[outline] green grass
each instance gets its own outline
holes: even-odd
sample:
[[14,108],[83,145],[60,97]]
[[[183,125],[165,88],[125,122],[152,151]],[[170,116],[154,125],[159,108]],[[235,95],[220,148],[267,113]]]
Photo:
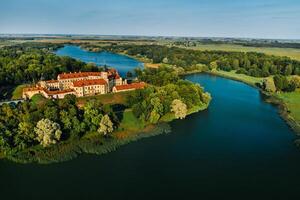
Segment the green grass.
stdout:
[[240,45],[230,44],[201,44],[203,45],[198,45],[195,47],[189,47],[189,48],[197,50],[213,50],[230,51],[249,52],[259,52],[271,55],[281,56],[285,56],[289,57],[293,59],[300,60],[300,49],[288,48],[279,48],[259,47],[248,47]]
[[144,128],[145,124],[135,117],[131,109],[126,109],[123,114],[123,118],[120,124],[120,128],[126,130],[140,130]]
[[18,99],[22,98],[22,95],[23,89],[28,85],[24,84],[22,85],[20,85],[16,87],[12,93],[12,99]]
[[31,99],[32,103],[36,105],[37,106],[43,106],[48,99],[41,95],[41,94],[38,94],[34,95]]
[[300,125],[300,91],[294,91],[296,92],[284,93],[280,93],[275,95],[282,100],[286,105],[290,113],[291,118],[292,116]]
[[254,86],[257,84],[259,84],[266,78],[254,77],[243,74],[237,74],[235,70],[230,71],[230,72],[219,70],[214,70],[207,73],[211,74],[224,77],[227,78],[237,80],[248,84]]
[[103,104],[125,104],[126,102],[126,97],[134,91],[126,91],[128,92],[112,93],[104,94],[100,95],[87,97],[83,97],[77,98],[77,101],[78,105],[84,105],[88,100],[92,100],[93,99],[99,101]]

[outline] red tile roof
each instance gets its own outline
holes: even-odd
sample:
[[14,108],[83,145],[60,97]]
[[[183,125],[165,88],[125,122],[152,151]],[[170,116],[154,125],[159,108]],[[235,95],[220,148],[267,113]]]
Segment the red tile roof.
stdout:
[[105,85],[108,83],[103,79],[95,79],[91,80],[81,80],[73,82],[73,86],[76,87],[80,87],[92,85]]
[[46,83],[58,83],[60,81],[56,80],[47,80]]
[[61,79],[79,78],[91,76],[101,76],[101,72],[80,72],[76,73],[76,72],[74,73],[66,73],[60,74],[57,76]]
[[23,92],[36,91],[43,91],[49,95],[52,95],[61,94],[75,92],[73,89],[62,90],[58,90],[50,91],[44,88],[40,87],[27,87],[29,88],[25,88],[24,87]]
[[41,87],[25,87],[27,88],[23,88],[23,92],[34,91],[41,91],[45,89]]
[[58,90],[52,91],[46,90],[45,92],[49,95],[63,94],[68,93],[74,93],[75,91],[71,89],[66,89],[68,90]]
[[75,91],[71,89],[63,90],[47,90],[46,88],[38,87],[26,87],[28,88],[24,88],[23,91],[23,92],[36,91],[43,91],[50,95],[61,94],[75,92]]
[[144,82],[140,82],[138,83],[133,83],[124,85],[120,85],[116,86],[115,87],[117,91],[125,90],[136,89],[140,89],[144,88],[146,84]]

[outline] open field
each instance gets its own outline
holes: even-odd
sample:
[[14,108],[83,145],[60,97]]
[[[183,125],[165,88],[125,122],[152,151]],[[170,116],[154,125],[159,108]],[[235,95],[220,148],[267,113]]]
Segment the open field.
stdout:
[[265,78],[254,77],[243,74],[237,74],[235,70],[229,72],[220,70],[213,70],[213,71],[206,72],[213,75],[215,75],[220,76],[231,79],[243,82],[253,86],[255,86],[263,81]]
[[26,42],[26,40],[0,40],[0,48],[6,46],[8,46],[22,43]]
[[298,91],[287,93],[280,93],[275,95],[282,100],[283,100],[287,107],[289,111],[291,116],[300,124],[300,92],[298,89]]
[[187,48],[198,50],[213,50],[230,51],[249,52],[259,52],[271,55],[281,56],[285,56],[289,57],[293,59],[300,60],[300,49],[286,48],[277,48],[257,47],[249,47],[240,45],[230,44],[201,44],[203,45],[198,45],[195,47],[189,47]]

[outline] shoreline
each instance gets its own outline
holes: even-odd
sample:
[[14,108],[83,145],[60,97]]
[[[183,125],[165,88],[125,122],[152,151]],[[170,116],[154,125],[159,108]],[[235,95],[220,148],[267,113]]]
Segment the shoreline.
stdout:
[[[108,153],[115,151],[122,146],[136,141],[150,137],[171,133],[171,127],[169,123],[177,119],[173,115],[167,119],[169,120],[161,120],[156,124],[151,124],[146,126],[141,130],[133,130],[116,131],[112,137],[108,138],[104,138],[98,135],[94,135],[91,137],[84,137],[77,141],[67,141],[50,147],[46,149],[41,148],[43,147],[38,146],[25,150],[14,155],[9,155],[5,156],[0,151],[0,159],[6,160],[21,164],[50,164],[63,162],[72,160],[80,156],[80,154],[91,154],[100,155]],[[209,105],[195,106],[189,110],[187,116],[206,110],[210,106]],[[125,131],[125,137],[122,133]]]
[[300,124],[289,114],[289,110],[285,102],[279,98],[275,96],[276,95],[265,91],[264,91],[256,85],[241,78],[240,79],[236,77],[232,77],[228,75],[222,74],[216,72],[208,71],[204,71],[206,72],[202,72],[210,75],[217,76],[225,78],[232,80],[238,81],[246,84],[259,90],[261,94],[263,94],[265,98],[264,100],[268,103],[275,105],[278,109],[279,114],[283,120],[287,123],[289,127],[293,130],[296,135],[296,136],[300,136]]
[[[229,75],[218,73],[218,71],[208,71],[196,70],[198,71],[194,71],[186,72],[180,75],[180,76],[184,76],[193,74],[204,73],[225,78],[232,80],[238,81],[248,85],[257,89],[261,92],[260,93],[264,95],[266,99],[265,100],[266,102],[277,106],[278,110],[279,113],[282,118],[289,126],[295,133],[298,136],[300,136],[300,123],[299,123],[289,114],[289,110],[287,106],[283,100],[268,92],[262,90],[257,84],[259,84],[258,82],[254,83],[238,77],[234,77]],[[132,56],[128,55],[125,53],[119,53],[119,54],[128,56],[129,57],[136,59],[141,62],[142,62],[145,68],[147,68],[146,64],[149,63],[144,60],[136,56]]]
[[163,134],[167,134],[171,132],[171,126],[167,123],[159,123],[159,124],[148,126],[141,131],[137,131],[133,134],[124,138],[121,137],[119,138],[115,136],[110,138],[105,138],[104,142],[99,140],[104,139],[102,138],[93,137],[88,139],[84,138],[78,141],[63,142],[57,145],[54,145],[43,151],[38,152],[34,155],[31,154],[35,149],[39,149],[39,147],[28,149],[15,155],[5,156],[1,159],[6,159],[6,160],[21,164],[51,164],[63,162],[72,160],[78,157],[82,154],[90,154],[101,155],[115,151],[122,146],[142,139],[159,135]]

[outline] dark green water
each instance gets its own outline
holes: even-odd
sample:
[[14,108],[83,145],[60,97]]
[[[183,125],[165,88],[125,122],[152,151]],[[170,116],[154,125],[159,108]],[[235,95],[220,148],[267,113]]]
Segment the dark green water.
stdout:
[[242,83],[218,77],[198,74],[187,76],[187,79],[201,84],[213,95],[213,100],[208,110],[203,112],[194,114],[183,120],[172,122],[172,133],[141,140],[122,147],[117,151],[102,156],[82,155],[77,159],[67,162],[49,165],[38,165],[34,164],[24,165],[17,164],[6,161],[0,161],[0,187],[1,199],[28,199],[32,200],[69,199],[75,200],[84,199],[193,199],[263,199],[299,199],[300,163],[300,151],[293,145],[294,134],[279,116],[275,107],[269,104],[265,103],[257,90]]

